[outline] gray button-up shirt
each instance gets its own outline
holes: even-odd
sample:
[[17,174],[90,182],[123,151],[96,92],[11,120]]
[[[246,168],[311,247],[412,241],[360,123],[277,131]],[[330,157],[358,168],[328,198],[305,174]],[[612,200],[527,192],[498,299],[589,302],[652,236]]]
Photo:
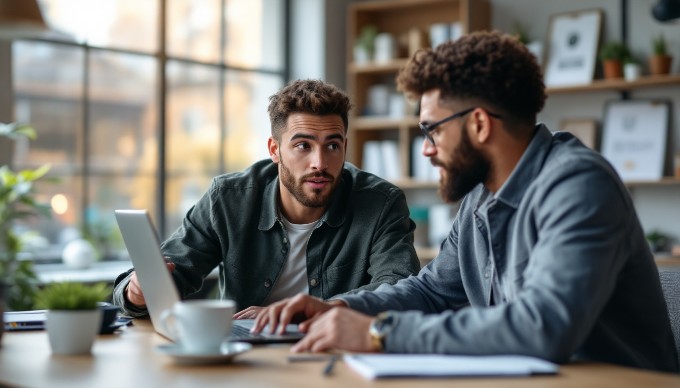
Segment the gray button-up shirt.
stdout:
[[[515,354],[535,356],[558,362],[579,359],[595,360],[663,371],[678,371],[678,360],[657,269],[628,192],[611,166],[599,154],[588,149],[568,133],[551,134],[543,125],[539,125],[532,141],[509,178],[496,194],[491,193],[480,185],[467,195],[437,258],[415,276],[398,282],[394,287],[383,286],[372,292],[340,297],[353,308],[369,314],[398,309],[393,330],[386,336],[386,350],[390,352],[469,354]],[[498,295],[491,296],[494,288],[498,289]]]
[[[279,186],[277,165],[267,159],[256,163],[244,172],[226,174],[215,178],[206,194],[188,212],[181,227],[161,246],[162,253],[177,264],[173,276],[181,296],[185,297],[200,290],[204,279],[215,267],[219,267],[219,283],[221,297],[236,300],[239,309],[263,305],[282,269],[290,249],[285,229],[277,215],[277,201]],[[310,294],[325,299],[340,294],[362,290],[372,290],[383,284],[391,284],[419,271],[419,263],[412,244],[415,225],[410,219],[405,197],[399,188],[346,162],[331,201],[318,226],[311,234],[307,247],[307,273]],[[137,316],[146,312],[125,304],[124,289],[130,279],[127,272],[118,277],[114,291],[114,303],[125,307],[126,312]]]

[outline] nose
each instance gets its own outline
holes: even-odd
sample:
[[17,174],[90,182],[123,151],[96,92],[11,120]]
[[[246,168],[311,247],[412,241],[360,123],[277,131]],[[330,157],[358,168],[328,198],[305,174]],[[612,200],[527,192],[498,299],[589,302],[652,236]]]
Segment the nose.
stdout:
[[425,157],[429,157],[433,156],[437,153],[436,146],[433,145],[429,140],[425,138],[423,141],[423,143],[421,152]]
[[327,169],[328,167],[328,163],[324,154],[323,150],[320,149],[314,152],[313,152],[310,158],[310,162],[312,169],[317,170],[323,171]]

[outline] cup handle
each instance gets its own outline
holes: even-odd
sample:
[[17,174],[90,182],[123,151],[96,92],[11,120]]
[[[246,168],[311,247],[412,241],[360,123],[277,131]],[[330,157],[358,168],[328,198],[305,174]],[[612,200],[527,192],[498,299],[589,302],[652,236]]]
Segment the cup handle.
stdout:
[[[178,339],[178,335],[176,325],[176,315],[172,309],[166,309],[161,313],[160,320],[160,324],[163,329],[170,334],[171,338],[176,341]],[[169,323],[172,317],[172,324]]]

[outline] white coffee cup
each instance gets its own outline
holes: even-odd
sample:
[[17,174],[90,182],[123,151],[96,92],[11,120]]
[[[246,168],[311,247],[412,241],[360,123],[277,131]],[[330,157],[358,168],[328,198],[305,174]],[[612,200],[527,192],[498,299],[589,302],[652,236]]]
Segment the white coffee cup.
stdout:
[[221,345],[231,333],[232,325],[232,317],[235,312],[235,302],[231,300],[189,300],[175,303],[172,309],[165,310],[161,315],[161,324],[182,347],[187,353],[202,354],[218,353]]

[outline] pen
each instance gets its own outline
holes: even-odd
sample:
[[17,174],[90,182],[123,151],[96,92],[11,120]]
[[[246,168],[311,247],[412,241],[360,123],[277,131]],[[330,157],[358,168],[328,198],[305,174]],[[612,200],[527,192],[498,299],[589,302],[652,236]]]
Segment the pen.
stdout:
[[323,371],[323,375],[325,376],[329,376],[331,374],[338,357],[337,355],[333,355],[329,360],[328,364],[326,366]]
[[331,358],[326,354],[298,354],[296,355],[289,355],[287,358],[288,362],[304,362],[325,361]]

